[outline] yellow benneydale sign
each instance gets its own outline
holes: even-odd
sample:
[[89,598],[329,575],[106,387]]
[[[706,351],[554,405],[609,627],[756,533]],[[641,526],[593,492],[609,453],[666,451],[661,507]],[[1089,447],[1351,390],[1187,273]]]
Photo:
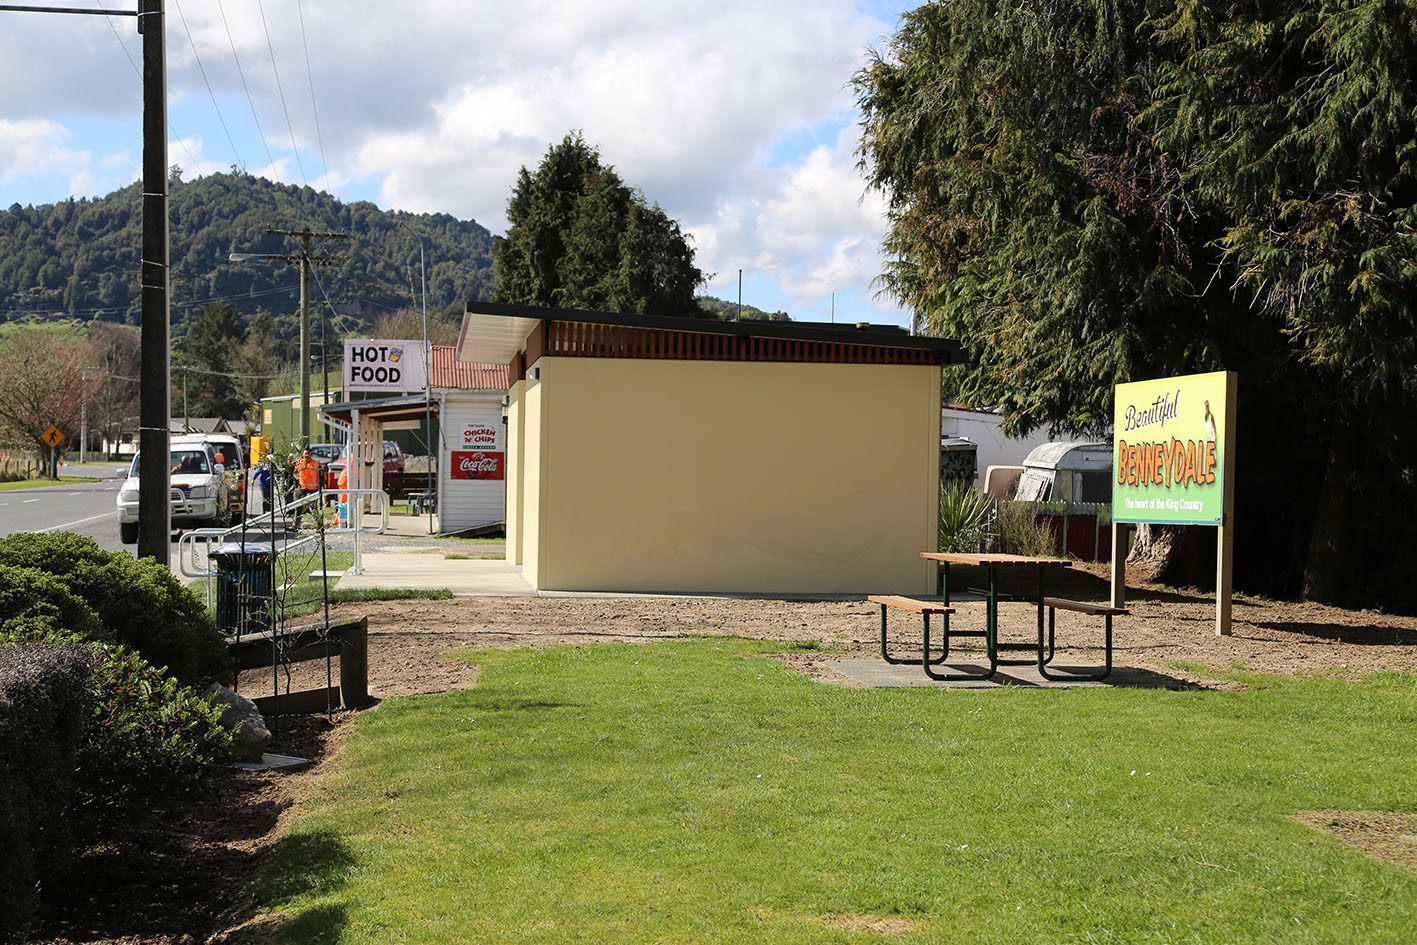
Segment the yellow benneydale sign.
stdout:
[[1121,384],[1115,388],[1114,411],[1113,519],[1119,522],[1220,525],[1224,511],[1224,467],[1227,451],[1226,432],[1227,372],[1219,372]]

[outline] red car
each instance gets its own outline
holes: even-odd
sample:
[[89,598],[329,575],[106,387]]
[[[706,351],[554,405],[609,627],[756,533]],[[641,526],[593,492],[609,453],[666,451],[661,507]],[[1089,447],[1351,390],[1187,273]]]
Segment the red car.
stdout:
[[[405,471],[405,458],[399,446],[394,441],[383,441],[383,467],[385,473],[396,472],[401,473]],[[326,488],[332,490],[338,489],[338,479],[345,467],[346,461],[344,447],[338,447],[339,452],[336,457],[326,464]],[[366,459],[366,465],[372,465],[372,460]]]

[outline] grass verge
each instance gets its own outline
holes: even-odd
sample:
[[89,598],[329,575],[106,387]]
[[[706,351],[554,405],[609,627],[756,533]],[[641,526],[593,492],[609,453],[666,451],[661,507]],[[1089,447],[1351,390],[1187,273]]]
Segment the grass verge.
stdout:
[[13,481],[0,482],[0,491],[21,490],[33,489],[80,483],[87,483],[96,481],[95,477],[88,477],[61,475],[58,480],[50,479],[17,480]]
[[1417,927],[1417,874],[1376,862],[1292,819],[1303,809],[1407,810],[1417,797],[1417,677],[1388,673],[1354,684],[1326,678],[1277,679],[1248,691],[1078,690],[853,690],[815,684],[758,655],[783,645],[716,639],[656,644],[481,652],[468,657],[484,667],[476,690],[392,700],[360,718],[342,753],[320,779],[250,893],[266,914],[281,916],[275,940],[295,942],[868,942],[944,942],[1407,943]]

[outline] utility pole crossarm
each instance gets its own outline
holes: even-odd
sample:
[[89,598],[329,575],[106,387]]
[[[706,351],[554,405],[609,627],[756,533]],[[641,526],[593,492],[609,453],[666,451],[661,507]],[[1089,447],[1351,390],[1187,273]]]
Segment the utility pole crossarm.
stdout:
[[125,16],[136,17],[140,15],[139,11],[92,8],[70,8],[0,4],[0,12],[34,12],[72,14],[86,14],[110,16]]
[[347,239],[348,233],[316,233],[307,228],[299,230],[283,230],[269,227],[266,234],[300,238],[302,250],[297,254],[261,254],[231,253],[228,258],[233,261],[260,259],[282,261],[292,264],[299,264],[301,272],[300,295],[300,436],[302,445],[308,446],[310,439],[310,291],[311,264],[333,262],[337,257],[329,256],[312,257],[309,252],[312,239]]

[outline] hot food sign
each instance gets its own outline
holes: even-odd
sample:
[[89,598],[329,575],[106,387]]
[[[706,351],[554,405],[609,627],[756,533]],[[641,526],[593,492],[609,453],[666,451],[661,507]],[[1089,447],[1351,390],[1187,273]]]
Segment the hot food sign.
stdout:
[[424,350],[422,341],[359,339],[346,339],[344,343],[344,365],[343,378],[345,395],[353,391],[408,392],[424,391],[426,384]]
[[501,451],[479,450],[456,450],[451,452],[450,477],[456,480],[503,480],[505,476],[505,454]]

